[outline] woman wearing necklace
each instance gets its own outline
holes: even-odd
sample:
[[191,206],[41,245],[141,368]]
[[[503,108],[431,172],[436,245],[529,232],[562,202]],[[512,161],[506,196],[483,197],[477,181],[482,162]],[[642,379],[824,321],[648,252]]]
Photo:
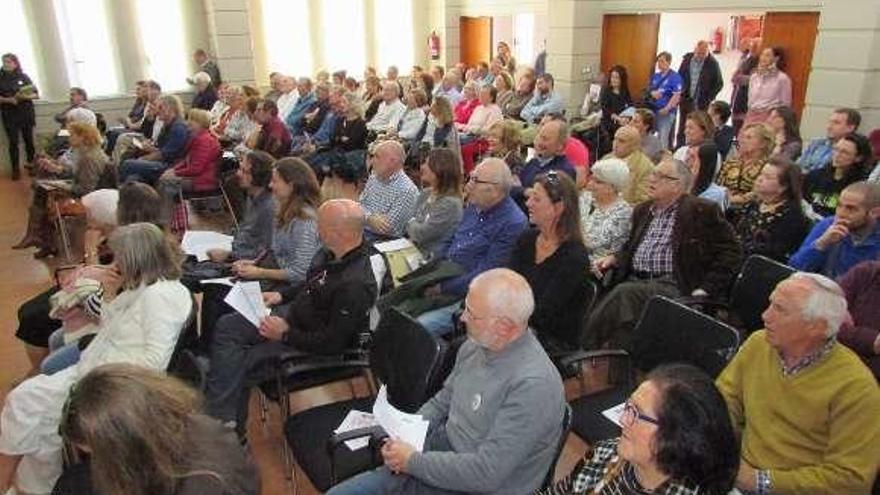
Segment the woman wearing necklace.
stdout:
[[754,190],[755,198],[744,206],[740,220],[736,225],[736,232],[742,244],[745,256],[756,254],[765,256],[783,263],[787,262],[789,255],[798,248],[809,231],[810,223],[803,213],[801,203],[801,175],[799,166],[780,156],[773,156],[762,169],[755,183]]
[[512,253],[509,267],[525,277],[533,290],[535,301],[535,309],[530,319],[530,325],[548,353],[579,348],[579,342],[586,299],[585,292],[589,263],[589,256],[583,242],[580,229],[577,193],[575,183],[567,174],[551,171],[537,177],[526,202],[530,222],[535,226],[521,235]]
[[543,495],[631,495],[654,494],[671,495],[726,494],[732,489],[739,465],[739,443],[735,436],[724,400],[709,376],[693,366],[682,364],[672,364],[656,367],[626,402],[619,420],[622,430],[621,437],[598,442],[575,467],[571,474],[548,489],[536,493]]

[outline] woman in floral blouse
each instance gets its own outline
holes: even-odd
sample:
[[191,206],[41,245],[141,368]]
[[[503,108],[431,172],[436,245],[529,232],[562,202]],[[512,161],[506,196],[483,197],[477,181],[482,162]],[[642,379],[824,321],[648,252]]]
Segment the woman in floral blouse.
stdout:
[[615,253],[621,249],[628,237],[631,223],[632,207],[623,199],[622,194],[629,182],[629,169],[624,161],[614,158],[600,160],[592,167],[590,180],[580,198],[581,225],[584,238],[590,257],[594,264],[599,260]]
[[729,193],[729,200],[732,207],[738,207],[744,204],[752,198],[752,189],[757,178],[775,146],[775,137],[772,131],[764,124],[755,123],[746,125],[740,133],[739,147],[737,156],[728,159],[722,166],[717,181],[719,185],[726,187]]

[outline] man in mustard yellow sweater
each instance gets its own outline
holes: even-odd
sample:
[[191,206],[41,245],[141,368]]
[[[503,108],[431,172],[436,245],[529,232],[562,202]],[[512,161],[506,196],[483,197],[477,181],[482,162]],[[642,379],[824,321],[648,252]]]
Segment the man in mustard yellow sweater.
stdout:
[[871,373],[853,352],[836,342],[836,332],[847,316],[845,296],[837,284],[821,275],[797,273],[777,286],[770,298],[770,305],[763,315],[765,330],[754,332],[716,381],[727,402],[734,426],[741,433],[742,457],[736,485],[740,490],[760,494],[868,494],[880,463],[880,391]]

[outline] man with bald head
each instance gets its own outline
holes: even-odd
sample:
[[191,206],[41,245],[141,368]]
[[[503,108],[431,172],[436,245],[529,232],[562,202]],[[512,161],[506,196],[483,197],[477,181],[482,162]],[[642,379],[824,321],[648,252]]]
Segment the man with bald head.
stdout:
[[717,379],[717,386],[727,403],[733,425],[741,437],[741,460],[736,486],[741,492],[765,494],[868,494],[880,466],[880,426],[875,415],[880,409],[880,392],[873,376],[856,355],[837,341],[838,330],[849,318],[844,292],[835,282],[821,275],[798,272],[777,285],[762,316],[765,328],[752,334]]
[[551,118],[540,126],[533,143],[536,156],[525,164],[518,177],[520,185],[513,188],[511,195],[520,206],[525,210],[525,192],[532,187],[536,176],[554,170],[568,174],[573,180],[577,180],[575,168],[565,154],[565,146],[570,133],[565,121]]
[[684,55],[678,72],[682,79],[682,88],[680,105],[681,113],[679,119],[679,127],[677,141],[680,146],[684,143],[684,129],[687,116],[691,111],[698,110],[707,111],[709,105],[720,91],[724,84],[720,66],[715,58],[711,55],[708,41],[700,40],[696,45],[694,51]]
[[396,130],[399,122],[406,110],[406,107],[400,99],[400,87],[398,83],[393,81],[386,81],[382,87],[382,100],[375,115],[367,122],[366,126],[368,130],[378,134],[386,133]]
[[401,143],[395,140],[386,140],[374,146],[370,161],[372,171],[360,196],[359,200],[366,213],[366,232],[369,240],[403,236],[406,230],[407,222],[413,217],[418,196],[418,189],[403,169],[405,158],[405,151]]
[[561,425],[564,412],[564,394],[560,376],[528,326],[528,321],[534,308],[534,298],[528,283],[522,276],[508,269],[500,268],[487,271],[471,280],[461,321],[466,325],[468,338],[458,352],[454,367],[443,388],[417,412],[431,423],[423,452],[416,452],[412,446],[392,438],[382,446],[383,467],[360,475],[330,490],[327,495],[361,495],[394,493],[400,495],[438,495],[458,493],[503,494],[528,494],[540,487],[554,459],[556,445],[562,433]]
[[624,160],[628,166],[630,179],[628,187],[623,193],[623,198],[633,206],[648,199],[648,182],[649,176],[654,167],[653,161],[642,151],[642,138],[637,128],[627,125],[619,128],[615,133],[612,144],[612,152],[603,158],[615,157]]
[[465,188],[468,204],[464,211],[462,219],[451,240],[445,257],[465,269],[463,274],[426,289],[425,297],[446,302],[442,307],[420,315],[418,321],[433,335],[444,335],[453,329],[452,316],[459,307],[459,302],[465,295],[468,285],[477,275],[491,269],[506,265],[518,238],[528,225],[526,216],[511,198],[512,176],[509,168],[503,160],[496,158],[488,158],[479,164],[471,174]]
[[324,246],[313,259],[304,284],[281,293],[263,293],[264,299],[269,306],[274,306],[273,314],[265,317],[257,328],[238,313],[223,316],[217,323],[210,346],[211,363],[205,394],[207,410],[214,417],[236,426],[239,435],[244,436],[250,388],[270,377],[272,369],[266,364],[273,357],[290,348],[316,354],[333,354],[355,345],[359,330],[368,328],[368,314],[377,297],[377,288],[369,257],[369,248],[363,242],[364,211],[356,202],[344,199],[326,201],[318,210],[317,220],[319,237]]

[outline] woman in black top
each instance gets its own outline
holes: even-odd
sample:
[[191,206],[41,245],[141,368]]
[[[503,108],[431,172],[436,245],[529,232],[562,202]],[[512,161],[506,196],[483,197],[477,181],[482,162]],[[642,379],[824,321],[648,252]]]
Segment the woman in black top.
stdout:
[[801,177],[800,168],[788,159],[781,156],[773,156],[763,167],[754,185],[754,199],[744,205],[740,218],[736,225],[736,232],[742,244],[745,256],[759,254],[786,264],[789,257],[802,243],[810,228],[810,223],[804,214],[801,205]]
[[609,71],[607,77],[607,83],[602,87],[599,98],[602,115],[601,121],[604,129],[612,136],[620,125],[619,114],[626,108],[632,105],[632,100],[629,92],[627,72],[623,66],[615,65]]
[[35,156],[34,140],[35,114],[33,100],[39,98],[38,90],[33,84],[31,80],[22,70],[17,56],[11,53],[7,53],[2,56],[2,70],[0,70],[0,112],[8,139],[10,159],[13,180],[18,180],[20,176],[19,159],[19,133],[22,137],[25,145],[27,162],[32,163]]
[[821,216],[834,215],[841,192],[844,188],[853,183],[865,179],[873,168],[874,162],[872,149],[867,138],[861,134],[851,133],[838,140],[833,147],[831,161],[823,167],[809,172],[804,181],[804,198],[812,207],[814,212]]
[[522,234],[515,247],[511,257],[510,268],[524,276],[532,288],[535,300],[535,309],[530,319],[530,325],[546,350],[550,353],[578,348],[586,300],[586,290],[590,263],[587,250],[583,242],[579,219],[578,197],[574,181],[565,174],[552,171],[537,177],[526,204],[530,221],[535,227]]

